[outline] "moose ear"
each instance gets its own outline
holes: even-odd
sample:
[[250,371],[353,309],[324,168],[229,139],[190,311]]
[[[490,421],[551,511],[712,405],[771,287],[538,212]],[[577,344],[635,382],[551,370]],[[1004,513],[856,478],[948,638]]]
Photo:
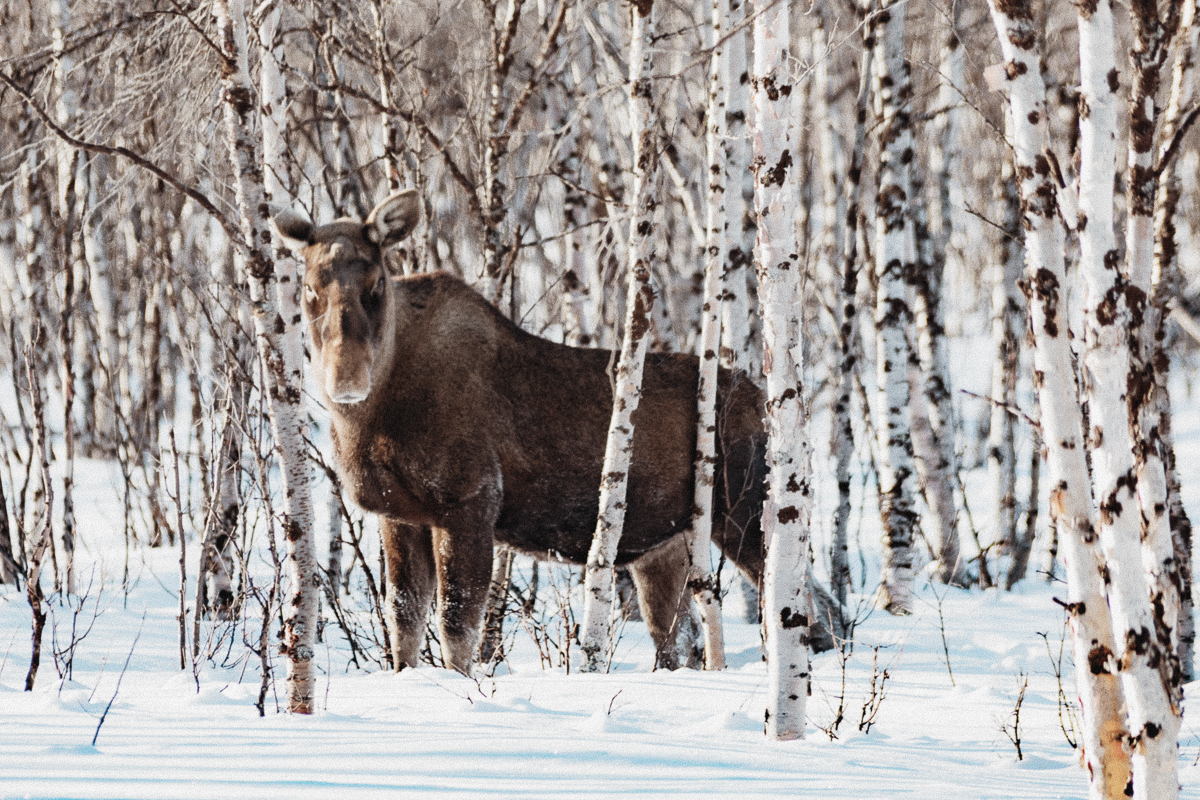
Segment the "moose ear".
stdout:
[[421,212],[418,191],[410,189],[392,194],[378,204],[368,217],[364,225],[364,231],[367,238],[383,249],[402,240],[411,233],[419,221]]
[[271,206],[270,210],[271,220],[284,245],[294,252],[298,253],[313,242],[314,225],[292,209]]

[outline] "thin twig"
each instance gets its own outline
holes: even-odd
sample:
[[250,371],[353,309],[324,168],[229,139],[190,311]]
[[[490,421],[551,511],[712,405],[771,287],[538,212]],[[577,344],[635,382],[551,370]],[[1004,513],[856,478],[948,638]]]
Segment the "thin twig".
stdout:
[[1181,143],[1200,114],[1200,104],[1194,104],[1183,117],[1168,143],[1161,148],[1158,161],[1153,170],[1154,177],[1158,178],[1174,159],[1180,149]]
[[140,637],[146,616],[146,611],[144,610],[138,630],[118,679],[114,692],[101,716],[92,740],[90,744],[94,747],[97,740],[101,728],[119,692],[120,686]]
[[983,395],[964,389],[960,389],[960,392],[977,399],[983,400],[1008,413],[1023,420],[1033,429],[1040,433],[1042,429],[1040,423],[1014,405],[1004,403],[989,396]]

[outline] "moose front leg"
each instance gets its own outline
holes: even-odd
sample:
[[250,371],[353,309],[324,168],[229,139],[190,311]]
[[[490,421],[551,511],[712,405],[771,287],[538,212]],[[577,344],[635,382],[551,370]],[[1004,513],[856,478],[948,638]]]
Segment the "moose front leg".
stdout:
[[425,636],[425,622],[432,600],[435,587],[435,569],[431,532],[428,527],[411,525],[383,517],[381,521],[381,533],[387,558],[386,619],[394,666],[397,671],[417,666],[420,648]]
[[481,522],[480,515],[464,509],[447,516],[444,527],[433,528],[433,547],[438,576],[438,616],[444,666],[466,674],[477,657],[491,573],[493,553],[493,531],[490,519]]

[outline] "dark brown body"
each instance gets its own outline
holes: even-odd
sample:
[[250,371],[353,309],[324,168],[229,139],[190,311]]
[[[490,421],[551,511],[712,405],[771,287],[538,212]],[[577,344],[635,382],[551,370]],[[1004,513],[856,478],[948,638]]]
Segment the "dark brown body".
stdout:
[[[395,360],[364,402],[339,409],[334,430],[339,466],[356,503],[364,509],[409,523],[434,526],[472,497],[499,495],[495,539],[536,557],[585,562],[598,514],[598,488],[612,404],[609,351],[565,346],[523,332],[455,276],[435,272],[393,281],[393,302],[401,309]],[[617,559],[623,565],[640,557],[691,525],[698,358],[679,354],[648,354],[641,401],[635,417],[635,440],[625,525]],[[761,483],[764,476],[761,392],[741,373],[720,375],[717,513],[723,519],[732,501],[742,531],[729,556],[756,577],[761,569]],[[736,492],[726,492],[726,472]],[[723,525],[717,539],[724,544]]]
[[[608,351],[572,348],[530,335],[513,325],[473,290],[449,274],[431,274],[401,279],[390,286],[398,324],[394,361],[363,402],[336,408],[333,428],[342,480],[359,506],[408,527],[389,525],[388,557],[399,600],[418,614],[428,606],[434,573],[433,539],[465,562],[445,575],[479,622],[490,573],[492,539],[539,558],[584,563],[596,524],[601,467],[612,406]],[[635,442],[618,564],[637,562],[691,525],[698,358],[676,354],[650,354],[647,359],[642,397],[635,419]],[[720,378],[719,433],[714,540],[757,583],[762,567],[760,516],[764,474],[761,393],[743,374],[723,372]],[[683,596],[683,551],[677,542],[661,556],[679,562],[668,608],[643,600],[643,608],[656,639],[669,637]],[[648,569],[665,570],[651,558],[633,573],[641,591]]]
[[[344,487],[358,506],[380,515],[388,569],[387,617],[396,667],[416,664],[435,587],[444,661],[464,672],[476,656],[496,541],[538,558],[585,563],[596,524],[601,470],[613,399],[609,352],[563,346],[521,331],[460,279],[439,272],[389,281],[383,273],[380,250],[410,232],[419,212],[413,192],[389,196],[363,224],[345,220],[318,228],[288,212],[275,216],[277,228],[306,259],[304,311],[313,345],[313,362],[331,414],[337,464]],[[683,657],[676,645],[676,633],[691,616],[683,533],[692,520],[698,358],[677,353],[648,355],[635,431],[625,522],[617,563],[630,566],[648,628],[658,647],[660,666],[675,667]],[[721,371],[713,541],[757,585],[764,565],[760,524],[765,478],[762,394],[744,373]]]

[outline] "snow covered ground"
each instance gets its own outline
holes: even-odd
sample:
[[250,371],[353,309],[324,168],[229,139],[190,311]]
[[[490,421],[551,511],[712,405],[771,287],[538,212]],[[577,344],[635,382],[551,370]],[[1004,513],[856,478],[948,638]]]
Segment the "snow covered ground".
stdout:
[[[94,627],[78,646],[69,679],[56,671],[50,627],[36,690],[22,692],[29,651],[29,612],[23,595],[0,587],[0,798],[450,798],[761,797],[1086,798],[1086,783],[1055,674],[1060,653],[1065,699],[1075,698],[1068,643],[1063,653],[1064,614],[1051,598],[1066,591],[1033,575],[1013,594],[921,587],[915,615],[903,619],[870,611],[866,596],[854,597],[861,617],[851,654],[816,656],[807,740],[782,743],[765,741],[761,732],[766,680],[757,627],[728,618],[726,629],[730,668],[723,673],[653,672],[653,645],[639,622],[624,627],[610,675],[580,675],[543,667],[531,637],[515,629],[502,675],[472,679],[430,666],[397,674],[348,667],[348,650],[336,626],[328,625],[317,658],[321,672],[318,714],[303,718],[277,713],[277,699],[269,694],[265,718],[257,714],[258,666],[239,639],[228,645],[230,667],[206,666],[197,677],[178,666],[177,548],[133,550],[128,591],[121,587],[125,554],[120,517],[120,476],[113,466],[84,461],[77,473],[84,585],[95,579],[80,621],[82,631],[98,606]],[[1176,420],[1184,484],[1193,517],[1200,513],[1200,419],[1188,412]],[[1200,798],[1200,725],[1186,715],[1179,754],[1183,798]],[[878,532],[868,513],[859,535],[869,578],[877,573]],[[987,526],[987,488],[978,469],[967,478],[977,524]],[[70,612],[56,605],[57,647],[69,640]],[[1026,680],[1018,726],[1022,758],[1013,743],[1014,711]],[[828,527],[827,496],[817,508],[818,527]],[[818,479],[827,486],[826,461],[818,452]]]
[[[612,674],[598,676],[542,670],[531,650],[512,659],[511,674],[474,680],[431,667],[394,674],[345,672],[343,651],[332,647],[319,660],[334,667],[323,677],[321,712],[310,719],[277,714],[271,698],[264,719],[254,709],[258,677],[208,670],[197,683],[178,670],[173,595],[145,580],[124,608],[118,595],[81,648],[72,681],[60,681],[47,664],[35,692],[20,692],[27,638],[23,605],[10,594],[0,606],[0,623],[14,640],[0,681],[0,796],[48,798],[301,798],[411,796],[436,798],[687,797],[814,797],[1084,798],[1086,780],[1062,731],[1055,664],[1062,636],[1062,615],[1041,583],[1015,594],[950,591],[942,605],[954,685],[943,654],[937,595],[926,588],[913,617],[899,619],[875,612],[862,623],[844,674],[844,718],[833,741],[822,729],[834,721],[843,683],[839,658],[833,652],[816,658],[808,740],[775,744],[762,738],[765,679],[756,626],[732,623],[727,628],[731,669],[722,673],[650,672],[654,653],[641,625],[627,626]],[[1181,740],[1181,773],[1186,796],[1200,797],[1199,737],[1190,721]],[[877,693],[885,669],[884,695],[869,733],[858,730],[875,673]],[[1023,761],[1001,727],[1011,726],[1020,684],[1027,679],[1019,726]],[[116,684],[143,617],[146,621],[118,693]],[[95,742],[98,718],[117,695]]]

